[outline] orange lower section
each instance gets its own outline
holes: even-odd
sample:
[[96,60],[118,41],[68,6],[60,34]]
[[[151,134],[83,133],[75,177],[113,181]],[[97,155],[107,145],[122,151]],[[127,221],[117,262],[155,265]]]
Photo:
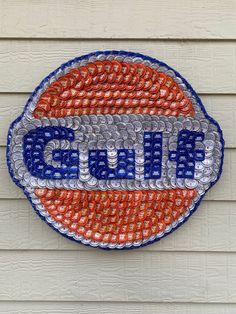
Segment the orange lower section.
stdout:
[[39,198],[47,211],[55,221],[59,222],[64,226],[87,239],[100,242],[115,243],[123,243],[137,241],[145,239],[162,231],[182,214],[184,213],[191,204],[196,194],[196,190],[184,189],[175,189],[159,191],[148,190],[130,191],[121,191],[117,190],[109,191],[87,191],[83,190],[45,189],[36,189],[35,193]]

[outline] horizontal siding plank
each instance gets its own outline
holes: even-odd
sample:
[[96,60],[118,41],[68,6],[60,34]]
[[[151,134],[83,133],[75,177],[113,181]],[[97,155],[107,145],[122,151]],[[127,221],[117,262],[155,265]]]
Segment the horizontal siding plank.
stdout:
[[99,252],[90,250],[85,252],[45,251],[14,251],[0,252],[0,276],[1,280],[0,291],[0,299],[7,301],[13,300],[30,301],[113,301],[154,302],[171,302],[218,303],[236,303],[236,254],[232,253],[154,252],[127,251],[123,252]]
[[236,93],[236,81],[233,79],[236,75],[236,61],[235,56],[236,46],[236,42],[221,42],[215,41],[211,42],[197,41],[192,42],[182,41],[122,40],[110,41],[112,40],[101,40],[97,41],[89,40],[69,41],[57,40],[39,41],[25,40],[1,40],[1,52],[0,65],[1,71],[0,92],[32,92],[42,79],[63,63],[74,57],[98,50],[117,49],[139,52],[149,55],[165,62],[181,73],[193,86],[200,93],[232,93]]
[[8,37],[39,38],[181,38],[189,38],[216,39],[227,38],[232,39],[236,38],[236,5],[235,1],[229,1],[223,2],[219,0],[208,1],[180,0],[175,6],[171,0],[150,0],[146,1],[140,0],[121,1],[103,0],[98,2],[95,0],[85,1],[68,1],[64,0],[56,1],[35,1],[25,0],[23,3],[16,0],[7,1],[1,0],[0,29],[0,37],[4,38]]
[[[206,199],[211,200],[236,200],[236,196],[235,192],[236,188],[236,149],[228,149],[225,151],[224,166],[224,170],[222,176],[220,180],[206,195]],[[5,147],[0,147],[0,198],[20,199],[25,197],[22,192],[12,181],[8,173],[6,164],[5,151]]]
[[[236,252],[236,202],[215,202],[203,201],[197,212],[193,215],[191,219],[173,234],[150,246],[142,248],[143,251],[199,251]],[[0,200],[0,216],[2,217],[0,221],[0,250],[76,250],[81,251],[95,250],[66,239],[53,230],[37,216],[27,200]]]
[[[234,131],[236,128],[236,95],[204,95],[201,97],[207,111],[219,123],[222,128],[227,148],[236,148],[236,138],[234,135]],[[30,94],[0,94],[0,145],[5,146],[6,142],[7,133],[11,122],[15,119],[22,113],[24,105],[25,105]]]
[[235,314],[236,310],[236,304],[212,304],[174,303],[132,303],[125,302],[121,303],[117,302],[36,302],[8,302],[4,301],[0,303],[0,311],[4,314],[89,314],[141,314],[157,314],[155,313],[175,314]]

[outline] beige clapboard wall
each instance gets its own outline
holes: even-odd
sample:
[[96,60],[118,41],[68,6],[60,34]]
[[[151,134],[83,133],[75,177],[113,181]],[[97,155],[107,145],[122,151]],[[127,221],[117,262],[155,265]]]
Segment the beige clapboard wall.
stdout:
[[[236,0],[197,0],[112,0],[89,1],[55,0],[42,1],[32,0],[0,0],[0,210],[0,313],[29,314],[43,313],[84,314],[90,313],[167,314],[236,314],[236,124]],[[6,167],[5,156],[6,136],[9,123],[19,115],[29,95],[42,78],[68,59],[94,50],[119,49],[141,52],[164,61],[182,74],[200,94],[207,110],[222,126],[226,143],[224,170],[221,180],[208,194],[190,221],[172,235],[151,246],[134,251],[106,252],[81,246],[59,236],[36,216],[22,192],[11,182]]]

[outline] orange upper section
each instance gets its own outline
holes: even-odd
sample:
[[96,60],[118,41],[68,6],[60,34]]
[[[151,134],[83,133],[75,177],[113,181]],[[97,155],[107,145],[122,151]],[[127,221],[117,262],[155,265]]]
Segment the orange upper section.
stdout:
[[35,118],[46,117],[53,117],[76,116],[83,114],[123,114],[127,113],[142,114],[173,115],[173,116],[184,115],[194,115],[194,110],[191,102],[171,77],[163,73],[142,64],[122,62],[115,60],[109,61],[97,61],[78,68],[71,69],[69,73],[61,77],[50,85],[40,98],[33,113]]
[[154,190],[120,191],[122,190],[100,191],[72,190],[58,189],[36,189],[35,193],[39,198],[45,208],[54,220],[61,223],[65,227],[88,240],[101,241],[111,243],[121,243],[137,241],[145,239],[162,231],[182,214],[184,213],[191,204],[196,194],[196,190],[186,189],[173,189],[160,191]]

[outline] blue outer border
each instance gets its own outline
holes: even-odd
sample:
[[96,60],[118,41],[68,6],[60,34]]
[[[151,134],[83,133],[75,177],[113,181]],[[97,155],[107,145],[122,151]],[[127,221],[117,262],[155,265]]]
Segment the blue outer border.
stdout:
[[[35,89],[28,100],[21,115],[15,120],[11,124],[8,132],[7,139],[7,145],[6,156],[9,174],[16,185],[23,189],[24,193],[30,202],[37,215],[59,234],[73,241],[90,247],[97,248],[104,250],[125,250],[134,249],[146,246],[159,241],[176,230],[188,220],[197,209],[202,199],[206,193],[219,179],[222,173],[224,154],[224,144],[223,133],[218,123],[211,117],[207,113],[199,97],[192,87],[179,73],[169,66],[163,62],[151,57],[138,53],[131,52],[119,50],[108,50],[104,51],[98,51],[72,59],[65,63],[64,63],[59,67],[42,80],[41,82]],[[14,176],[11,168],[10,151],[9,152],[11,138],[13,129],[16,123],[20,121],[24,115],[33,98],[36,94],[43,86],[47,82],[60,71],[71,65],[76,62],[87,59],[93,56],[97,56],[101,54],[108,55],[110,54],[126,56],[127,57],[139,57],[143,59],[167,68],[175,73],[176,76],[180,77],[190,91],[192,95],[196,98],[197,102],[205,116],[208,120],[216,126],[220,135],[221,139],[220,139],[222,146],[221,152],[222,154],[221,162],[218,175],[216,180],[210,184],[210,186],[201,197],[197,203],[195,204],[195,208],[191,211],[189,216],[187,217],[169,232],[164,234],[161,238],[157,238],[144,244],[138,246],[134,246],[121,248],[103,248],[99,246],[94,247],[89,244],[85,244],[77,240],[62,233],[52,225],[48,223],[45,217],[41,216],[36,208],[36,206],[32,203],[30,195]]]

